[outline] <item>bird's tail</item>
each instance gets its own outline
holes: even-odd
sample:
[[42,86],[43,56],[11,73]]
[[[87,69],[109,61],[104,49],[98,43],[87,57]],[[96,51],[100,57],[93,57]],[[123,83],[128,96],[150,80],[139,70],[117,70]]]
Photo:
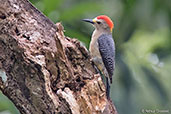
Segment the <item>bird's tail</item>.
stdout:
[[[110,97],[110,85],[108,77],[106,77],[106,94],[108,100]],[[111,81],[111,80],[110,79],[110,81]]]
[[109,76],[110,80],[110,84],[112,84],[112,76]]

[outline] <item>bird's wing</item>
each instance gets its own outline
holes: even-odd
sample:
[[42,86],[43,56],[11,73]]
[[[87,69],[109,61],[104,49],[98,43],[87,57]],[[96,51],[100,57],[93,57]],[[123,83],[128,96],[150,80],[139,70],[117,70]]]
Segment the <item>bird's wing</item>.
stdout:
[[112,37],[112,35],[104,34],[102,35],[98,38],[99,51],[101,55],[103,62],[109,75],[110,81],[111,84],[112,82],[112,77],[115,65],[115,46],[114,41]]

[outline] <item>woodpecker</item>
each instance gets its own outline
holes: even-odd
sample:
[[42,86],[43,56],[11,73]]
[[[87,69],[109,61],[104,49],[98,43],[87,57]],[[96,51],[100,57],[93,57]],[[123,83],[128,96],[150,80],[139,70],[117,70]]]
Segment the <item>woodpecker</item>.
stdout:
[[83,21],[87,22],[92,23],[95,29],[92,35],[90,44],[89,48],[90,54],[92,58],[92,60],[95,65],[106,78],[106,95],[109,100],[110,96],[110,84],[112,84],[112,79],[113,73],[115,66],[115,44],[112,35],[112,31],[114,27],[114,25],[112,21],[108,16],[104,15],[99,15],[101,16],[98,16],[93,19],[83,19]]

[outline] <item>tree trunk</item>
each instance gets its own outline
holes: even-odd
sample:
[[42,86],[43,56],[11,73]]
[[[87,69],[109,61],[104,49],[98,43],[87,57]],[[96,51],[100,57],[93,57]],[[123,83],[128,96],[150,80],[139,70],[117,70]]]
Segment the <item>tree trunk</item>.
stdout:
[[28,0],[0,0],[0,73],[0,88],[3,93],[11,100],[22,114],[52,114],[56,113],[63,114],[117,114],[116,110],[111,100],[107,100],[105,92],[105,87],[99,74],[95,72],[95,69],[90,60],[90,56],[88,52],[84,46],[81,46],[79,41],[75,39],[71,39],[63,35],[63,28],[60,23],[54,24],[31,4]]

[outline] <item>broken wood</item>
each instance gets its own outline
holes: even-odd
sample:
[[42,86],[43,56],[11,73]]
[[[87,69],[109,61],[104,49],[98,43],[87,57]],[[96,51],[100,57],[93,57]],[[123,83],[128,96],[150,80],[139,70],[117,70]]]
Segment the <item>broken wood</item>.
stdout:
[[33,6],[29,1],[25,0],[0,0],[0,72],[4,72],[0,76],[0,88],[4,95],[6,95],[15,105],[22,114],[52,114],[56,113],[65,114],[118,114],[111,100],[107,100],[105,92],[105,87],[99,74],[95,72],[95,69],[90,60],[91,58],[86,48],[80,45],[80,42],[76,39],[72,39],[68,37],[64,36],[62,24],[58,23],[56,25],[52,22]]

